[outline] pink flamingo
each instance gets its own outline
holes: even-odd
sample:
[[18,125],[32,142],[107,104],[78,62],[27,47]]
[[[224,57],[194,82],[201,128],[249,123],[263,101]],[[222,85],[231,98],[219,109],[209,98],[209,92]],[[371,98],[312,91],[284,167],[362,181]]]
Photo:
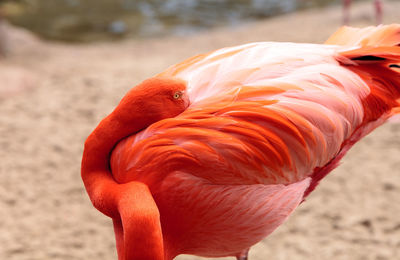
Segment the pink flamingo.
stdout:
[[6,33],[4,27],[5,27],[4,12],[0,7],[0,57],[2,57],[6,56]]
[[[374,0],[375,13],[376,19],[376,24],[382,24],[383,19],[383,5],[382,0]],[[349,25],[350,17],[350,8],[352,0],[343,0],[343,24],[347,25],[348,23]]]
[[119,260],[170,260],[180,254],[190,254],[208,257],[234,256],[238,259],[247,259],[248,249],[281,225],[326,175],[336,167],[340,160],[357,141],[400,111],[400,25],[361,28],[342,28],[329,39],[326,45],[283,43],[253,43],[219,50],[191,58],[172,67],[131,89],[112,113],[103,120],[86,140],[82,163],[82,178],[93,205],[100,211],[113,219]]

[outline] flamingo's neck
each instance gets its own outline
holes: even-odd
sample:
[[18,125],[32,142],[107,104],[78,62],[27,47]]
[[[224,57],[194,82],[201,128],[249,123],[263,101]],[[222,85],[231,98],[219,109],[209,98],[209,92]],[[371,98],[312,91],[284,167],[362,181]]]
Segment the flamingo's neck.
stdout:
[[137,132],[146,127],[145,123],[140,116],[137,118],[132,114],[129,121],[136,123],[127,124],[120,115],[116,114],[115,111],[100,122],[96,129],[90,134],[85,143],[81,169],[82,178],[86,189],[92,202],[97,209],[106,215],[113,217],[118,215],[118,211],[114,194],[119,184],[115,181],[111,172],[109,164],[109,158],[112,150],[119,141],[129,135]]
[[85,143],[85,146],[82,163],[82,176],[86,189],[93,204],[97,209],[114,220],[114,226],[116,237],[118,254],[121,259],[144,259],[165,260],[162,233],[159,212],[157,206],[147,185],[142,183],[133,181],[125,184],[120,184],[115,181],[110,170],[109,161],[110,153],[118,141],[131,134],[139,131],[145,127],[146,121],[141,120],[140,116],[136,118],[132,115],[130,122],[136,122],[135,124],[126,122],[122,116],[117,113],[113,113],[101,121],[98,127],[94,130]]
[[[87,192],[93,204],[99,211],[113,219],[117,243],[118,254],[120,259],[142,259],[165,260],[162,234],[159,211],[149,188],[146,184],[135,181],[124,183],[119,183],[114,179],[110,167],[110,155],[115,145],[124,138],[140,131],[155,122],[165,118],[173,117],[184,111],[188,105],[188,100],[183,98],[182,94],[185,86],[183,81],[164,78],[154,78],[146,81],[132,89],[127,94],[112,113],[104,119],[100,123],[86,140],[82,159],[81,174]],[[174,93],[181,93],[178,99],[171,95]]]

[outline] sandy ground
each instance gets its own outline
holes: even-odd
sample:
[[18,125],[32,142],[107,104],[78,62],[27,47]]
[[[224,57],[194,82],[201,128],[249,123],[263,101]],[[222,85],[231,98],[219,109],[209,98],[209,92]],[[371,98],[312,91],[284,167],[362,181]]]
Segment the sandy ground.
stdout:
[[[100,43],[89,45],[72,45],[44,42],[23,31],[9,28],[9,58],[0,61],[0,217],[0,259],[17,260],[36,259],[40,260],[53,259],[116,259],[111,221],[93,208],[84,190],[80,177],[80,163],[83,141],[100,119],[110,112],[127,90],[140,81],[189,56],[225,46],[257,41],[323,42],[340,24],[340,7],[331,8],[305,11],[231,29],[219,29],[190,37],[176,37],[147,40],[131,40],[115,43]],[[345,158],[343,164],[323,181],[317,189],[279,229],[252,249],[250,253],[250,260],[316,259],[355,260],[367,260],[400,259],[400,122],[383,126],[354,147]],[[354,5],[352,25],[363,26],[373,23],[371,2]],[[385,23],[400,22],[400,1],[386,2]],[[192,256],[179,256],[180,260],[200,259]]]

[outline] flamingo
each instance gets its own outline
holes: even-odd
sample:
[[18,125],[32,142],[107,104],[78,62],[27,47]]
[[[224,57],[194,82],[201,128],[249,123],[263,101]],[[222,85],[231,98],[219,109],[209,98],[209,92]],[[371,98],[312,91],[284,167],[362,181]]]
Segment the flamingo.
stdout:
[[113,220],[118,256],[119,260],[170,260],[180,254],[191,254],[206,257],[232,256],[244,260],[250,247],[264,238],[280,226],[328,173],[332,171],[350,148],[364,136],[400,112],[400,24],[359,29],[343,27],[330,37],[325,44],[305,44],[261,42],[226,48],[193,57],[171,67],[131,89],[110,115],[103,119],[86,140],[82,160],[82,179],[94,207]]
[[0,9],[0,57],[2,57],[6,56],[6,33],[4,28],[5,26],[4,13],[2,9]]
[[[383,12],[383,5],[382,0],[374,0],[375,15],[376,19],[376,24],[382,24]],[[342,0],[343,6],[343,24],[347,25],[349,23],[350,19],[350,8],[352,0]]]

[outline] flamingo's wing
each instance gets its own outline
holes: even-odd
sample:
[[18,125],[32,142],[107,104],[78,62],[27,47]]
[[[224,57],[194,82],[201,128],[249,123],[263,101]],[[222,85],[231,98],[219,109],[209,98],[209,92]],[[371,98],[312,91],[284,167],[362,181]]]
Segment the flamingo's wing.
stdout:
[[335,32],[324,44],[348,46],[350,47],[359,46],[363,47],[370,46],[394,46],[400,44],[400,30],[399,25],[395,24],[382,26],[373,27],[375,26],[366,27],[361,29],[344,26]]
[[180,78],[188,82],[188,87],[191,101],[193,103],[212,98],[216,96],[226,95],[236,87],[249,85],[254,86],[265,86],[269,84],[268,80],[280,78],[286,76],[299,68],[314,65],[325,63],[336,63],[333,55],[338,47],[309,44],[280,43],[268,42],[258,42],[232,47],[225,48],[206,54],[196,56],[171,67],[158,75],[160,76],[175,77]]
[[224,184],[289,184],[302,180],[311,174],[315,168],[325,166],[340,150],[342,144],[362,121],[363,117],[362,97],[368,95],[369,87],[358,75],[341,66],[334,56],[336,47],[319,45],[295,44],[258,43],[221,50],[195,61],[169,69],[166,73],[186,80],[189,85],[189,93],[192,104],[189,109],[178,117],[158,122],[143,132],[122,142],[113,152],[113,174],[118,181],[125,182],[134,179],[152,178],[153,172],[161,166],[165,174],[177,170],[191,173],[215,183]]
[[[370,30],[370,42],[384,45],[380,47],[365,46],[361,48],[326,45],[280,43],[256,43],[222,49],[211,53],[195,57],[168,69],[159,75],[177,77],[187,81],[192,104],[187,111],[175,118],[157,122],[145,131],[127,140],[129,149],[115,149],[115,156],[120,158],[119,171],[115,171],[116,177],[121,183],[134,178],[149,178],[153,169],[162,165],[166,175],[170,171],[181,170],[206,179],[214,183],[229,184],[250,184],[254,183],[273,184],[287,184],[296,182],[314,174],[326,166],[339,156],[346,145],[351,145],[367,132],[361,129],[374,129],[366,126],[381,117],[380,124],[393,113],[391,109],[399,105],[395,102],[399,83],[398,71],[399,47],[388,46],[400,42],[399,26],[388,26]],[[328,42],[333,43],[335,39],[341,43],[341,38],[337,35]],[[384,41],[376,35],[385,35]],[[220,169],[216,175],[215,168]]]

